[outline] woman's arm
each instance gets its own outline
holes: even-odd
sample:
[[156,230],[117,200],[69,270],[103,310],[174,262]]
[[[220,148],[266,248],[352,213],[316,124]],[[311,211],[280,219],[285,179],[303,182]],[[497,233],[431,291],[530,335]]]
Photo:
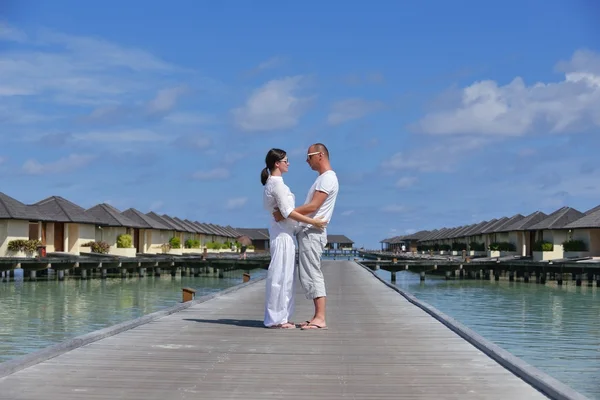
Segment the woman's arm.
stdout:
[[293,204],[291,204],[289,200],[288,193],[289,188],[282,183],[274,186],[273,191],[273,195],[277,204],[277,206],[283,217],[292,219],[297,221],[306,223],[314,226],[321,229],[325,227],[328,222],[321,219],[323,218],[314,219],[306,216],[294,211]]

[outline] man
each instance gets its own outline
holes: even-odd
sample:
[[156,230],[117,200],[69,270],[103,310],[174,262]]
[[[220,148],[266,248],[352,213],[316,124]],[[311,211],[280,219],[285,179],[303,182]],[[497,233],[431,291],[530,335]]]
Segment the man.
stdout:
[[[299,255],[299,281],[306,293],[306,297],[313,300],[315,309],[313,318],[302,324],[301,329],[327,329],[325,314],[326,302],[326,294],[324,278],[321,269],[321,255],[327,243],[327,237],[326,230],[321,230],[302,223],[297,236]],[[306,161],[311,169],[320,173],[309,191],[304,205],[297,207],[294,211],[313,218],[319,216],[329,222],[332,216],[339,188],[337,177],[330,164],[328,148],[320,142],[309,146]],[[283,217],[277,210],[274,214],[276,221],[282,221]]]

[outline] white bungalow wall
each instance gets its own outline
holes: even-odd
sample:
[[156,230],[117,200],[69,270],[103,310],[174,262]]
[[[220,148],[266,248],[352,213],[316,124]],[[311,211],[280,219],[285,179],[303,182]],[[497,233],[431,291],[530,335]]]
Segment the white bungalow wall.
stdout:
[[13,255],[12,253],[8,252],[7,246],[10,241],[15,240],[29,240],[29,221],[11,220],[0,220],[0,257],[9,257]]

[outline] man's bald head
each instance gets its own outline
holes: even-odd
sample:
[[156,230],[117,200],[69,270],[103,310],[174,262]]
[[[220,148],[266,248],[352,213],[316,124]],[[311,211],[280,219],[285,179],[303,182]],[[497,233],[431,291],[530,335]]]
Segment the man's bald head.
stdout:
[[327,148],[324,144],[320,143],[316,143],[311,146],[312,150],[312,152],[319,152],[323,153],[329,160],[329,153]]

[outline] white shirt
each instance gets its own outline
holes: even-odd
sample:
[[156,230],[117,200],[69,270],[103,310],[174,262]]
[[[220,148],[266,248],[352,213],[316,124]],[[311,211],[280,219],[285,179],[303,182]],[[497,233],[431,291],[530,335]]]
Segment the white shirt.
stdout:
[[339,185],[336,173],[332,170],[329,170],[318,176],[314,183],[309,190],[305,203],[306,204],[310,203],[314,195],[315,191],[320,191],[326,193],[327,197],[321,206],[314,212],[308,215],[309,217],[313,218],[320,216],[329,223],[332,217],[339,189]]
[[[270,176],[265,184],[263,194],[263,205],[271,217],[271,222],[279,225],[280,228],[294,229],[297,225],[297,222],[291,219],[288,219],[289,214],[295,209],[295,196],[284,182],[282,176]],[[272,214],[277,207],[285,219],[277,223]]]

